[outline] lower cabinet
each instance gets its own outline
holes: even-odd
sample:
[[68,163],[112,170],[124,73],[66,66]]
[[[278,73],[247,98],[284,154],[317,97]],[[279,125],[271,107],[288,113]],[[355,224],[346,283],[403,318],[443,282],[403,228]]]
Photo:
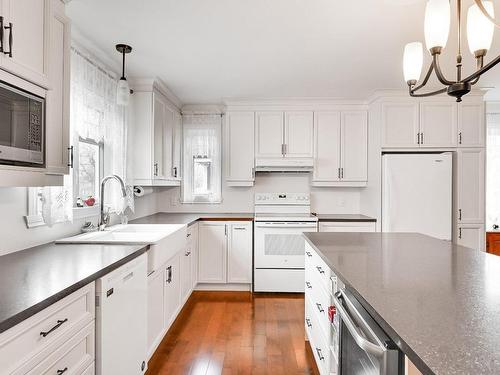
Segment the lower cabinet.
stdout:
[[180,297],[182,304],[186,301],[189,296],[192,289],[192,253],[191,249],[188,245],[185,251],[180,256]]
[[165,276],[164,269],[162,268],[149,274],[148,279],[148,319],[147,323],[148,331],[148,357],[152,354],[161,340],[164,334],[164,282]]
[[199,248],[198,240],[199,226],[197,222],[188,227],[188,233],[187,231],[188,241],[188,251],[190,251],[191,261],[191,290],[197,285],[198,281],[198,256],[199,252],[198,248]]
[[163,302],[164,300],[164,318],[165,326],[169,327],[175,318],[180,308],[180,284],[181,280],[180,273],[180,257],[185,254],[179,253],[169,260],[164,267],[165,271],[164,282],[164,287],[163,291],[164,295]]
[[231,284],[250,284],[252,281],[252,259],[253,237],[253,227],[252,222],[233,222],[205,221],[199,223],[198,283]]
[[376,232],[376,222],[319,222],[319,232]]
[[485,251],[485,237],[486,235],[485,230],[485,226],[482,224],[459,224],[457,232],[457,238],[456,243],[463,246],[471,248],[476,250]]

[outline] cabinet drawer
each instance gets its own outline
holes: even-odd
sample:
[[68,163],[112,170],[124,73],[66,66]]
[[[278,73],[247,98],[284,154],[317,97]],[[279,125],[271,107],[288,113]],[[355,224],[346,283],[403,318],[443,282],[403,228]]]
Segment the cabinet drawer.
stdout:
[[85,372],[94,361],[95,357],[95,328],[94,321],[93,321],[67,341],[58,346],[47,358],[34,368],[27,372],[23,370],[16,371],[15,374],[41,375],[56,374],[67,369],[63,374],[79,375]]
[[34,364],[40,363],[54,350],[50,348],[62,337],[66,338],[74,335],[95,319],[95,283],[91,283],[59,301],[24,321],[0,335],[0,368],[10,374],[28,361]]
[[330,323],[328,319],[328,309],[330,305],[332,305],[330,296],[327,292],[322,286],[316,277],[314,277],[305,281],[306,294],[308,299],[311,304],[312,310],[324,335],[328,342],[330,342]]
[[309,299],[306,297],[305,308],[305,324],[307,335],[309,339],[311,348],[319,371],[321,375],[328,375],[330,366],[330,349],[324,337],[314,312],[314,307]]
[[333,274],[331,270],[315,251],[314,251],[310,245],[306,243],[306,250],[305,261],[306,275],[310,273],[316,275],[322,286],[327,290],[331,292],[331,279],[330,279]]

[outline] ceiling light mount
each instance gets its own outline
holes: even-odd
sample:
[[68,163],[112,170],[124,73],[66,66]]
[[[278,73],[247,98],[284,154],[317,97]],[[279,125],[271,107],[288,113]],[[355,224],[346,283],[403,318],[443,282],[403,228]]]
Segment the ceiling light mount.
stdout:
[[[467,18],[467,37],[470,50],[476,60],[476,71],[467,77],[462,77],[462,32],[461,28],[462,12],[462,0],[457,0],[457,34],[458,40],[456,60],[456,80],[447,80],[441,69],[439,59],[448,39],[451,15],[450,0],[428,0],[425,12],[424,30],[427,49],[432,57],[432,61],[422,82],[417,86],[421,73],[423,60],[422,43],[418,42],[409,43],[405,46],[403,63],[405,79],[409,88],[409,94],[413,97],[426,97],[445,93],[456,98],[457,102],[461,102],[463,96],[470,92],[473,85],[479,81],[481,75],[487,72],[500,62],[500,55],[485,65],[484,58],[491,46],[495,26],[500,27],[494,20],[494,9],[492,1],[480,0],[474,0],[475,4],[469,8]],[[433,72],[444,87],[435,91],[423,93],[418,93],[427,83]]]
[[125,58],[126,54],[130,54],[132,51],[132,47],[126,44],[117,44],[115,47],[118,52],[122,55],[122,76],[118,82],[117,89],[117,104],[125,106],[128,105],[132,91],[130,88],[125,76]]

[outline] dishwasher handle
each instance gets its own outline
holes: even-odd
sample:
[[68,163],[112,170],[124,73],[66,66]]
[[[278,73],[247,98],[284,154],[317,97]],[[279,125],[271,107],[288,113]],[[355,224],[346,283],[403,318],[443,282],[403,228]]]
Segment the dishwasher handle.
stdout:
[[333,295],[333,302],[343,322],[352,336],[357,345],[363,350],[377,357],[383,357],[386,351],[386,348],[380,345],[375,344],[366,339],[360,332],[359,327],[358,329],[351,317],[347,311],[344,307],[340,298],[344,298],[341,291],[338,292]]

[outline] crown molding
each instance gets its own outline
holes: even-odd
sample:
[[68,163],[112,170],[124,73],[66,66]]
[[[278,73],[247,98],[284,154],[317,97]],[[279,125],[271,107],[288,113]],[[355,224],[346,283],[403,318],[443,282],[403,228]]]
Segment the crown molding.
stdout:
[[157,77],[153,78],[150,77],[146,78],[131,77],[128,78],[131,88],[135,91],[141,92],[157,90],[163,95],[164,95],[173,107],[179,112],[183,105],[179,98],[172,92],[169,88],[161,79]]
[[225,105],[227,110],[243,111],[244,110],[250,111],[267,110],[308,110],[312,111],[345,109],[351,107],[354,109],[367,109],[367,101],[365,100],[338,98],[336,97],[291,97],[289,98],[226,98],[222,100]]
[[225,106],[222,104],[188,104],[183,106],[181,110],[182,114],[221,114],[225,113]]

